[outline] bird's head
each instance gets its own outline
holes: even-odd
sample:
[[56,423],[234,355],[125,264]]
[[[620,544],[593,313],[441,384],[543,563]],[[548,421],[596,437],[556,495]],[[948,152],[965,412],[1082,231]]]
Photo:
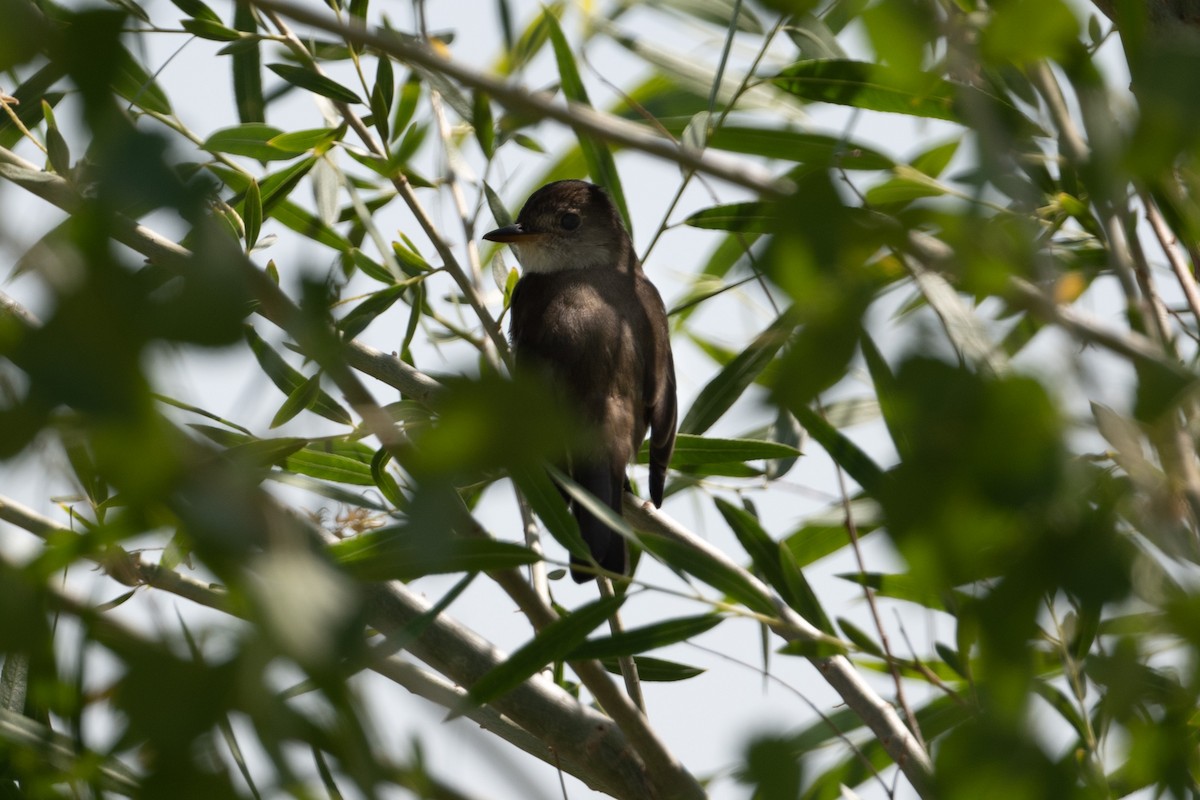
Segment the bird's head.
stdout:
[[527,273],[546,273],[574,269],[627,269],[633,263],[631,243],[617,211],[608,195],[601,187],[580,180],[564,180],[547,184],[531,195],[519,214],[516,223],[488,232],[483,238],[491,241],[509,244]]

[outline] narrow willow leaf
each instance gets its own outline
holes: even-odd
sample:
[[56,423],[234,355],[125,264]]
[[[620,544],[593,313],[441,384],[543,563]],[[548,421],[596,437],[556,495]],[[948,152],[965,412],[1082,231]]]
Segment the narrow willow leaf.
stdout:
[[751,513],[720,498],[714,498],[717,508],[736,537],[751,558],[755,568],[762,577],[779,592],[786,593],[788,589],[779,560],[779,547]]
[[561,19],[564,9],[564,3],[559,0],[544,5],[544,13],[535,16],[508,50],[498,59],[493,68],[496,73],[502,75],[511,75],[518,71],[540,52],[549,36],[548,24],[545,18],[547,14],[557,19]]
[[[608,191],[621,216],[627,231],[633,236],[633,227],[620,179],[611,150],[602,141],[583,134],[576,134],[592,179]],[[582,105],[591,106],[590,102],[568,42],[555,16],[547,10],[543,14],[556,58],[563,92],[567,99]]]
[[834,428],[818,414],[806,405],[796,404],[789,408],[810,436],[821,445],[832,458],[869,494],[875,494],[881,488],[885,473],[869,456],[850,440]]
[[12,148],[25,136],[20,127],[14,123],[9,114],[14,114],[26,129],[35,129],[44,117],[43,113],[46,106],[53,108],[62,100],[63,93],[49,90],[65,73],[65,67],[58,63],[51,62],[35,72],[10,93],[19,103],[9,105],[8,113],[0,115],[0,147]]
[[387,465],[392,458],[385,448],[380,448],[375,454],[371,461],[370,470],[374,484],[388,501],[396,508],[405,508],[408,504],[407,500],[395,479],[387,469]]
[[[248,325],[245,334],[248,344],[264,372],[285,395],[289,395],[308,379],[301,373],[292,367]],[[322,390],[311,407],[314,412],[334,422],[342,424],[352,424],[352,418],[348,412],[330,396]]]
[[946,611],[946,606],[938,591],[931,589],[929,585],[909,574],[857,573],[841,573],[835,577],[873,589],[876,593],[887,597],[909,601],[933,610]]
[[277,483],[306,490],[320,497],[327,498],[351,508],[361,508],[382,513],[390,513],[393,509],[373,499],[365,493],[347,490],[340,486],[297,473],[279,470],[268,473],[266,478]]
[[[741,463],[748,461],[784,458],[796,458],[801,452],[791,445],[773,441],[749,439],[722,439],[697,436],[689,434],[678,434],[670,466],[677,469],[708,464]],[[643,443],[638,455],[638,463],[645,464],[649,459],[649,443]]]
[[[672,682],[686,680],[702,674],[707,670],[693,666],[657,658],[642,656],[635,656],[634,660],[637,670],[639,680],[645,682]],[[599,661],[608,672],[618,675],[624,674],[620,662],[617,658],[606,658]]]
[[359,95],[326,76],[309,69],[293,65],[283,64],[267,64],[268,68],[282,79],[293,85],[337,101],[354,104],[362,103]]
[[787,544],[781,542],[778,547],[780,564],[786,589],[780,593],[789,599],[789,605],[813,626],[832,636],[836,636],[836,631],[803,573],[800,564]]
[[795,324],[794,313],[789,310],[780,315],[771,325],[755,338],[747,348],[726,365],[701,391],[679,426],[679,432],[685,434],[701,434],[708,429],[739,399],[750,384],[772,360],[791,334]]
[[726,29],[733,25],[737,31],[757,35],[763,34],[764,30],[761,22],[748,6],[728,0],[652,0],[651,5],[668,8],[706,22],[711,23],[722,29]]
[[356,458],[334,453],[325,452],[313,446],[308,446],[290,455],[283,463],[283,467],[288,470],[322,480],[361,486],[374,486],[375,482],[369,465]]
[[765,473],[769,480],[776,480],[786,475],[798,461],[805,432],[793,415],[786,408],[780,407],[777,411],[776,418],[768,430],[768,435],[771,440],[787,447],[794,451],[794,455],[785,455],[781,457],[772,457],[767,461]]
[[379,134],[380,140],[385,143],[390,141],[390,122],[389,118],[395,94],[394,76],[391,59],[384,53],[379,59],[377,67],[375,84],[371,88],[370,104],[373,123]]
[[199,18],[181,20],[181,25],[183,29],[201,38],[216,41],[229,42],[241,39],[241,34],[237,31],[232,29],[217,21]]
[[239,121],[243,123],[265,122],[265,102],[262,86],[261,55],[261,43],[257,36],[257,21],[256,10],[247,4],[237,4],[234,8],[233,28],[249,35],[237,43],[236,51],[231,52],[233,81]]
[[260,123],[248,123],[219,130],[210,135],[200,147],[206,151],[253,158],[261,161],[293,159],[297,154],[280,149],[268,144],[269,140],[284,133],[277,128]]
[[891,112],[952,121],[960,121],[954,109],[956,86],[936,75],[915,76],[909,71],[866,62],[840,60],[801,61],[781,71],[773,80],[778,87],[804,100],[827,102],[875,111]]
[[503,227],[512,224],[513,219],[506,206],[492,187],[485,181],[483,185],[488,206],[491,213],[498,226]]
[[624,600],[624,595],[602,598],[579,608],[542,629],[534,639],[511,654],[502,662],[473,683],[468,693],[468,701],[480,706],[508,692],[550,663],[561,660],[584,640],[594,630],[609,619],[620,607]]
[[781,226],[779,219],[772,214],[773,205],[760,202],[743,202],[718,206],[702,210],[694,213],[684,220],[687,225],[703,229],[725,230],[748,234],[757,234],[777,231]]
[[172,0],[172,3],[182,12],[192,18],[201,19],[205,19],[211,21],[220,22],[221,17],[201,0]]
[[863,651],[880,658],[886,657],[883,650],[866,632],[848,620],[838,617],[837,624],[844,636]]
[[434,537],[415,532],[406,527],[392,527],[369,532],[332,544],[329,549],[335,560],[357,578],[364,581],[411,580],[427,575],[512,569],[538,561],[538,556],[529,549],[515,544],[491,540]]
[[641,539],[643,546],[670,567],[691,575],[716,589],[755,612],[774,617],[777,611],[772,602],[761,594],[752,582],[739,569],[727,565],[709,555],[686,544],[660,536],[642,532]]
[[532,508],[554,538],[570,553],[586,560],[590,551],[580,534],[578,522],[568,508],[562,494],[545,470],[539,468],[513,469],[511,477]]
[[894,374],[869,333],[864,332],[860,340],[860,347],[875,389],[880,411],[898,453],[903,457],[911,452],[910,444],[896,417],[898,391]]
[[986,327],[977,315],[971,311],[958,292],[943,276],[912,262],[908,267],[921,293],[937,314],[949,339],[959,353],[968,361],[978,367],[985,368],[994,375],[1004,374],[1008,369],[1007,359],[1001,349],[991,339]]
[[421,91],[421,82],[419,73],[412,72],[400,89],[399,99],[396,105],[391,128],[391,142],[407,130],[415,112]]
[[269,427],[273,430],[289,421],[312,404],[318,396],[320,391],[320,373],[313,375],[294,389],[288,396],[274,416]]
[[957,152],[962,139],[955,139],[929,148],[910,160],[912,168],[932,178],[938,178],[944,171]]
[[297,154],[312,151],[319,154],[325,151],[335,141],[340,140],[347,127],[343,125],[336,128],[321,128],[282,133],[268,140],[267,144],[282,151],[289,152]]
[[891,158],[875,149],[837,137],[783,129],[760,128],[736,126],[722,126],[714,131],[708,142],[712,148],[758,156],[798,162],[806,165],[832,167],[849,170],[886,170],[896,165]]
[[376,319],[390,308],[396,301],[402,297],[410,286],[406,283],[386,287],[372,294],[336,323],[338,328],[342,330],[347,337],[352,338],[356,337]]
[[286,200],[294,188],[316,164],[318,160],[316,156],[309,156],[293,164],[278,172],[270,174],[260,182],[264,215],[272,214],[276,205]]
[[495,129],[489,97],[483,91],[476,91],[473,95],[473,109],[472,124],[476,138],[485,157],[490,159],[494,156],[496,147]]
[[1077,703],[1060,690],[1042,680],[1033,680],[1032,685],[1034,692],[1044,700],[1066,722],[1073,728],[1081,741],[1088,741],[1092,734],[1088,723],[1080,714]]
[[565,660],[603,659],[640,654],[654,649],[689,640],[713,628],[726,618],[715,613],[697,616],[673,619],[629,630],[616,634],[586,641],[572,650]]
[[154,113],[170,116],[172,109],[168,97],[151,75],[126,48],[118,45],[116,56],[115,74],[112,81],[112,88],[119,95],[129,101],[132,105]]
[[256,180],[251,179],[245,194],[242,217],[244,226],[247,251],[252,250],[257,243],[261,229],[263,214],[261,193],[260,188]]

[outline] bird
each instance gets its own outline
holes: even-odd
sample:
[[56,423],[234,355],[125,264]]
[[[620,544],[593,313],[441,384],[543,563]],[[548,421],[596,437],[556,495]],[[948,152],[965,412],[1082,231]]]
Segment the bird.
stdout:
[[[561,180],[543,186],[529,197],[514,223],[486,233],[484,239],[510,246],[522,267],[522,274],[513,291],[510,307],[510,336],[517,375],[526,370],[541,370],[582,421],[594,430],[593,443],[570,455],[565,467],[573,480],[620,516],[627,469],[649,431],[649,494],[656,508],[662,505],[667,468],[675,445],[677,414],[676,380],[666,310],[659,292],[645,274],[614,202],[602,187],[580,180]],[[611,573],[626,574],[628,557],[625,539],[587,509],[568,497],[568,502],[595,563]],[[570,573],[581,584],[596,576],[589,562],[572,554]]]

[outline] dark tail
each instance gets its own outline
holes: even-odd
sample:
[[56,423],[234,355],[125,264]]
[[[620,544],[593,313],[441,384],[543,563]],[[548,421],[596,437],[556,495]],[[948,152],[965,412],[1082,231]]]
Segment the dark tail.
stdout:
[[[627,557],[625,540],[580,504],[572,501],[572,509],[582,536],[596,562],[606,570],[621,574],[625,574]],[[572,477],[578,484],[620,515],[622,501],[623,471],[614,475],[609,466],[598,464],[576,464],[572,472]],[[589,566],[587,562],[572,555],[572,578],[578,583],[583,583],[596,577],[593,573],[576,569],[577,566]]]

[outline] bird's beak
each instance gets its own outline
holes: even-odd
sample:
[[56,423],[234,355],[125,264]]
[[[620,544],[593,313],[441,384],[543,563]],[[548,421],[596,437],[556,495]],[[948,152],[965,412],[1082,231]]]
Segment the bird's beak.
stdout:
[[486,240],[501,243],[516,243],[529,242],[539,238],[541,234],[534,232],[525,230],[518,224],[513,224],[490,231],[482,236]]

